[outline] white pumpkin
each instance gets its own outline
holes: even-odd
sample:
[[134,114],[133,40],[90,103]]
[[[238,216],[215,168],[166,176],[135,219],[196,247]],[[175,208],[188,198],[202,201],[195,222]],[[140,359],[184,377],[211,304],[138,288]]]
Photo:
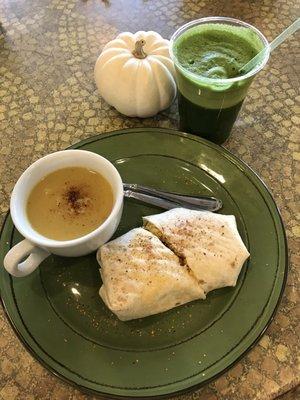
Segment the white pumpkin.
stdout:
[[94,73],[97,86],[101,96],[105,99],[105,101],[116,108],[121,113],[133,117],[149,117],[170,106],[176,95],[176,88],[174,66],[169,54],[169,41],[161,37],[158,33],[151,31],[148,32],[140,31],[134,34],[126,32],[119,34],[116,39],[112,40],[105,46],[96,63]]

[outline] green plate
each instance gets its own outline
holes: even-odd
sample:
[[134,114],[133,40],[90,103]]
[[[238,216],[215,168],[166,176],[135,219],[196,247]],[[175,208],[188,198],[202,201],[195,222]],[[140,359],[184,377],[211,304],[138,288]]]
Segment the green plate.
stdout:
[[[205,301],[199,300],[161,314],[134,321],[120,322],[104,305],[97,293],[101,284],[95,254],[79,258],[66,258],[52,256],[45,260],[39,269],[25,278],[13,278],[1,267],[0,284],[2,299],[8,317],[20,339],[37,359],[47,368],[58,376],[84,390],[109,396],[142,397],[152,397],[180,393],[208,382],[229,368],[246,353],[260,337],[270,322],[283,292],[287,271],[287,251],[285,235],[281,219],[273,199],[261,180],[243,163],[221,147],[196,137],[175,131],[151,128],[142,128],[119,131],[90,138],[77,144],[72,147],[96,152],[111,160],[117,168],[125,182],[141,184],[184,193],[213,195],[222,199],[224,206],[221,213],[236,215],[239,230],[251,254],[251,258],[243,268],[236,287],[220,289],[210,293]],[[141,216],[161,212],[160,209],[126,199],[123,216],[116,236],[141,225]],[[2,261],[9,248],[22,239],[8,215],[2,230],[0,255]]]

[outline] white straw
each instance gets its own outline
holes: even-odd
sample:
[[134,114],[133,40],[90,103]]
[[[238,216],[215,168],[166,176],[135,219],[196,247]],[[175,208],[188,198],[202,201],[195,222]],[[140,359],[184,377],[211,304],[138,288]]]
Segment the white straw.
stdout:
[[[297,20],[286,29],[279,35],[270,43],[269,48],[270,52],[271,52],[275,49],[300,28],[300,18],[297,19]],[[257,63],[266,51],[266,48],[262,50],[253,58],[238,71],[245,73],[251,70]]]

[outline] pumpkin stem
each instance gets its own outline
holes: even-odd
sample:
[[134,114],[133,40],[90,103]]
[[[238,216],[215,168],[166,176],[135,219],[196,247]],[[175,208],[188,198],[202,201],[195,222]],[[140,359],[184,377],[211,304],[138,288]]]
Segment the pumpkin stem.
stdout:
[[146,43],[147,42],[143,39],[139,40],[135,43],[135,48],[132,53],[135,57],[139,59],[143,59],[147,57],[147,54],[144,52],[143,47]]

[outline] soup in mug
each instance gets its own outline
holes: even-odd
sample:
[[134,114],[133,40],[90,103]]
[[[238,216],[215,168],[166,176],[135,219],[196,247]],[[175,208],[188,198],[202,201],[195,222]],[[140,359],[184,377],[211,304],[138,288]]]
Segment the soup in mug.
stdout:
[[27,215],[30,223],[35,231],[50,239],[65,241],[75,239],[83,236],[91,232],[97,228],[105,221],[112,211],[114,201],[112,189],[110,183],[99,173],[83,167],[70,167],[57,170],[44,177],[32,190],[28,198],[27,205]]

